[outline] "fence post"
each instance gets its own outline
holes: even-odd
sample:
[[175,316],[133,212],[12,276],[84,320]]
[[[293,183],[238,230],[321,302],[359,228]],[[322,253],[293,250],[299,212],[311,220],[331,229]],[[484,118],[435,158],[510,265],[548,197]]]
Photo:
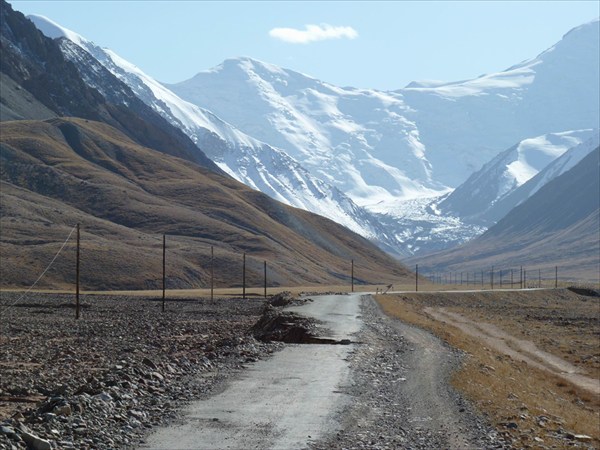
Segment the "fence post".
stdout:
[[211,301],[213,301],[214,297],[214,246],[211,245],[211,262],[210,266],[211,280],[210,288],[211,296]]
[[165,296],[166,286],[166,234],[163,234],[163,241],[162,264],[162,312],[166,311],[165,310],[165,302],[166,294]]
[[523,268],[524,267],[520,266],[520,289],[523,289]]
[[80,225],[81,224],[77,223],[77,231],[76,254],[76,319],[80,319]]

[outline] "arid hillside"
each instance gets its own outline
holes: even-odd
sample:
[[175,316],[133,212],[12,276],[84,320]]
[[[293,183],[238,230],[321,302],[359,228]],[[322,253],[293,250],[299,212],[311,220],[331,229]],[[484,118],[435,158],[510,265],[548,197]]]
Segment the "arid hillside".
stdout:
[[[231,179],[184,160],[138,145],[122,133],[106,124],[76,118],[61,118],[44,121],[14,121],[1,123],[1,223],[2,287],[22,287],[31,285],[48,264],[76,223],[82,226],[82,284],[85,289],[130,289],[159,288],[162,282],[162,235],[167,233],[167,283],[169,288],[207,287],[210,279],[210,250],[214,246],[215,286],[239,286],[242,282],[242,253],[247,252],[247,285],[263,285],[263,261],[268,263],[268,278],[271,285],[343,284],[350,283],[351,259],[355,261],[356,282],[396,282],[407,276],[406,269],[364,239],[327,219],[283,205]],[[74,281],[75,251],[74,236],[39,285],[48,287],[71,287]]]
[[521,266],[531,269],[544,271],[545,277],[554,276],[554,269],[558,266],[559,278],[599,283],[600,264],[600,149],[596,148],[573,168],[550,182],[524,202],[516,207],[483,235],[457,248],[409,260],[410,264],[418,263],[430,271],[460,271],[489,270],[493,265],[497,269],[517,269]]

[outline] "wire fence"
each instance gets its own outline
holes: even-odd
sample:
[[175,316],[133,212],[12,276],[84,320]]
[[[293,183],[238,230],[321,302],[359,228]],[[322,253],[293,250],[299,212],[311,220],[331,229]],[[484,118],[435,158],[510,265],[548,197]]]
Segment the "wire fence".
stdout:
[[[513,289],[556,288],[564,284],[564,280],[559,280],[559,267],[555,266],[551,271],[547,268],[539,268],[533,269],[522,266],[506,268],[492,267],[484,270],[442,271],[423,269],[416,264],[414,274],[414,290],[418,291],[427,285],[427,290],[436,289],[442,290],[449,289]],[[15,300],[6,305],[0,307],[0,317],[9,309],[26,299],[30,293],[56,262],[73,235],[77,230],[75,289],[76,318],[79,318],[80,310],[79,300],[80,288],[80,225],[76,224],[70,231],[49,263],[29,288]],[[161,235],[162,244],[162,310],[165,310],[167,283],[167,235]],[[354,293],[356,284],[368,285],[367,281],[355,278],[355,262],[353,258],[348,263],[348,273],[345,277],[349,282],[349,291]],[[215,261],[213,244],[210,248],[209,270],[210,278],[210,298],[214,298]],[[242,297],[246,299],[246,253],[243,251],[241,277]],[[268,276],[268,267],[266,259],[263,263],[264,271],[264,297],[267,298]],[[385,289],[377,287],[377,293],[382,292],[394,291],[393,285],[389,284]],[[406,287],[406,281],[400,284]]]

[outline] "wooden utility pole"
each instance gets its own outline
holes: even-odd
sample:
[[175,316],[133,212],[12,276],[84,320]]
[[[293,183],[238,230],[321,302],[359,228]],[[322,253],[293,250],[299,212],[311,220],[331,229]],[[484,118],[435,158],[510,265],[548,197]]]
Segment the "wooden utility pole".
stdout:
[[214,298],[214,246],[211,245],[211,262],[210,266],[211,278],[210,286],[211,298],[211,302]]
[[523,289],[523,268],[524,267],[520,266],[520,289]]
[[351,263],[351,291],[354,292],[354,261],[352,258]]
[[163,234],[162,265],[162,312],[166,311],[165,310],[166,288],[166,234]]
[[80,225],[78,222],[77,227],[77,231],[76,252],[76,319],[80,319]]
[[416,268],[415,285],[415,291],[418,291],[418,283],[419,271],[418,264],[416,264]]
[[243,256],[243,299],[246,299],[246,254],[244,251]]
[[267,263],[265,259],[264,264],[264,298],[267,298]]

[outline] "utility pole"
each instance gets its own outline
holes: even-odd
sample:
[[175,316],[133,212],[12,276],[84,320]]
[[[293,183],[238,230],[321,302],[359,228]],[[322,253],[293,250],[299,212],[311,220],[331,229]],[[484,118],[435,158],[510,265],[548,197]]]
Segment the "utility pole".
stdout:
[[210,289],[211,295],[211,302],[214,298],[214,246],[211,245],[211,265],[210,263],[211,279]]
[[354,292],[354,261],[352,258],[351,263],[351,291]]
[[76,252],[76,319],[80,319],[80,225],[78,222],[77,227],[77,231]]
[[166,234],[163,234],[163,241],[162,264],[162,312],[166,311],[165,310],[166,288]]
[[418,284],[419,268],[417,263],[416,265],[416,269],[415,286],[415,290],[418,291]]
[[264,264],[264,298],[267,298],[267,263],[265,259]]
[[243,256],[243,299],[246,299],[246,254],[244,251]]

